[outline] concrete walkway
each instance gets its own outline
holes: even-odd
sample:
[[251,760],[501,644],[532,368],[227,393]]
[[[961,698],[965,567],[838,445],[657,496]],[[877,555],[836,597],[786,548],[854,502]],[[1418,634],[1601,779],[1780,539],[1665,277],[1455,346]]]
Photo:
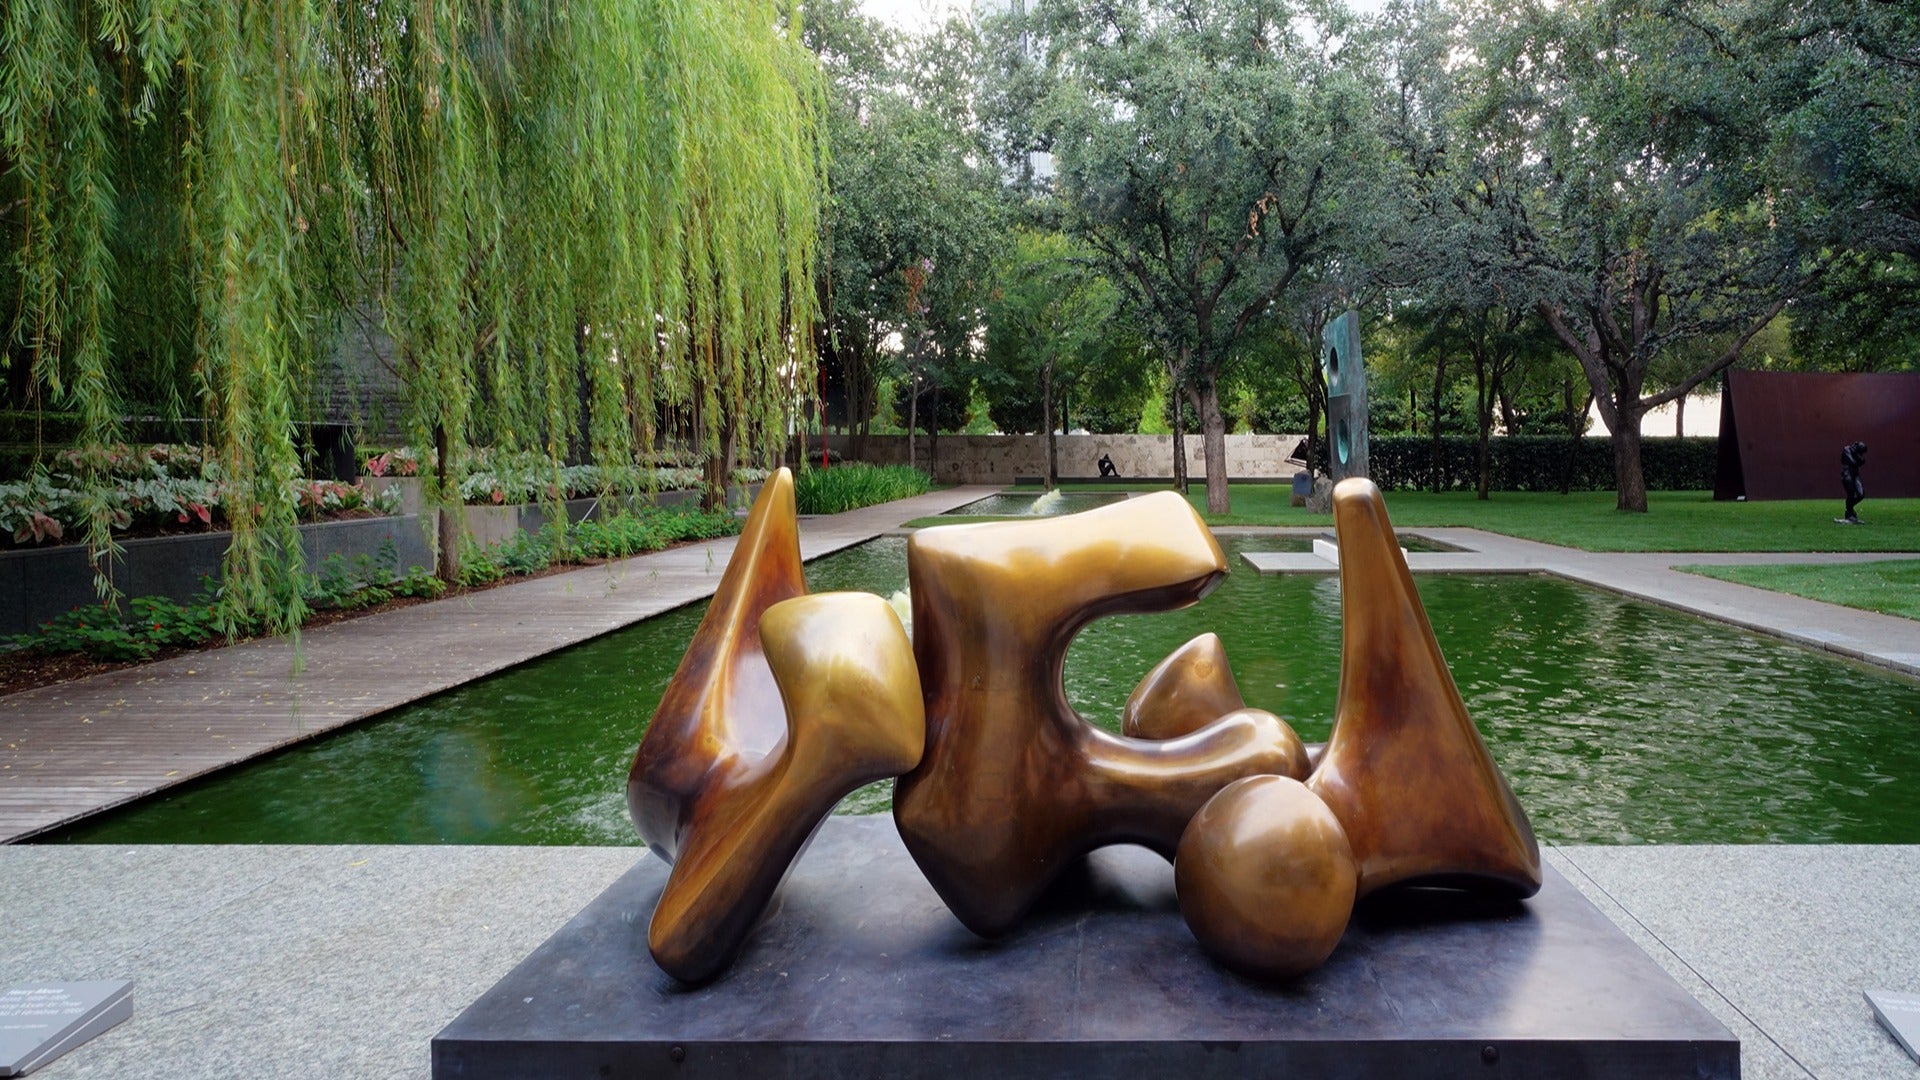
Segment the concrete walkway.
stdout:
[[[735,543],[728,537],[326,626],[303,636],[306,669],[295,676],[291,646],[283,640],[261,640],[0,697],[0,843],[13,841],[377,714],[712,595]],[[917,517],[939,514],[999,490],[978,486],[954,488],[850,513],[802,519],[802,556],[810,559],[871,539]]]
[[[646,853],[640,848],[124,846],[0,846],[5,918],[0,918],[0,986],[18,980],[133,979],[134,1018],[36,1074],[49,1080],[94,1080],[152,1076],[424,1078],[427,1074],[432,1036]],[[1876,1023],[1860,994],[1864,989],[1920,990],[1920,847],[1566,847],[1546,851],[1551,861],[1739,1038],[1747,1080],[1915,1078],[1920,1069]]]
[[[1920,621],[1868,612],[1675,570],[1678,565],[1830,564],[1920,558],[1916,553],[1623,553],[1589,552],[1467,528],[1411,528],[1399,530],[1458,549],[1454,551],[1408,553],[1408,567],[1415,573],[1547,573],[1827,651],[1920,677]],[[1247,552],[1242,558],[1261,574],[1334,573],[1336,566],[1314,554]],[[1301,535],[1324,535],[1325,530],[1288,530]]]

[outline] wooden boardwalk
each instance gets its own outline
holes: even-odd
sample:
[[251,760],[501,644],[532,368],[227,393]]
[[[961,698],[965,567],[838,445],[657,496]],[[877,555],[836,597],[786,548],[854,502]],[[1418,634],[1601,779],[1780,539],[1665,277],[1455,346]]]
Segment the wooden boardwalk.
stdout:
[[[290,644],[279,640],[256,641],[0,697],[0,843],[14,841],[431,695],[711,595],[735,543],[729,537],[322,627],[304,636],[305,671],[294,676]],[[979,486],[955,488],[845,514],[802,519],[802,555],[809,559],[871,539],[912,519],[942,512],[999,490]]]

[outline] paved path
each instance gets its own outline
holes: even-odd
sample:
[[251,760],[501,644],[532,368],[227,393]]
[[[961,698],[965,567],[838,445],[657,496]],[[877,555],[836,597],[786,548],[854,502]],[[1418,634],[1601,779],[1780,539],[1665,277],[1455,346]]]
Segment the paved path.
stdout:
[[[1400,530],[1460,549],[1447,552],[1411,552],[1406,559],[1412,572],[1547,573],[1563,577],[1916,676],[1920,676],[1920,621],[1868,612],[1675,570],[1675,566],[1701,564],[1789,564],[1844,563],[1920,557],[1911,553],[1621,553],[1587,552],[1473,529],[1416,527]],[[1314,554],[1247,552],[1244,561],[1262,573],[1332,573],[1336,566]],[[1324,530],[1289,530],[1302,535],[1324,535]]]
[[[305,671],[292,675],[292,649],[284,640],[261,640],[0,697],[0,843],[15,840],[362,719],[707,597],[715,587],[735,543],[728,537],[326,626],[303,636]],[[993,493],[998,487],[959,487],[845,514],[802,519],[802,555],[809,559],[870,539],[917,517],[936,514]]]
[[[151,1076],[425,1078],[431,1037],[644,854],[639,848],[18,845],[0,847],[0,880],[7,882],[0,922],[0,965],[8,980],[134,979],[134,1018],[36,1074],[46,1080],[113,1080]],[[1874,1020],[1860,992],[1869,988],[1920,992],[1920,847],[1754,845],[1548,848],[1545,856],[1739,1037],[1745,1080],[1912,1078],[1918,1069]]]

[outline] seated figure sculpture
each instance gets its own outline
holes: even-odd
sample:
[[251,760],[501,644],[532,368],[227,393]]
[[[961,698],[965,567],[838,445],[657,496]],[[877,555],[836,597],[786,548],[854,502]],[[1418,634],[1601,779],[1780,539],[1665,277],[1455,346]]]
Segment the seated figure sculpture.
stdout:
[[887,601],[867,593],[806,594],[800,559],[792,477],[784,468],[766,481],[695,638],[655,712],[628,776],[628,806],[643,840],[673,867],[648,929],[649,949],[662,970],[688,983],[706,982],[729,964],[795,859],[837,801],[862,784],[897,775],[918,762],[924,741],[919,684],[905,630]]

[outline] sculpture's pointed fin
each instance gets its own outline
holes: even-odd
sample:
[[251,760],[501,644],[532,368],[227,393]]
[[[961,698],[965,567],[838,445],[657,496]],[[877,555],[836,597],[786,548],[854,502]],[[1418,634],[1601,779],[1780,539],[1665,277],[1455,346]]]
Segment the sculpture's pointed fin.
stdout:
[[677,858],[692,801],[717,766],[739,758],[750,760],[766,755],[785,736],[786,726],[777,687],[762,654],[759,627],[762,614],[773,605],[805,593],[792,474],[783,467],[766,480],[745,523],[703,619],[661,699],[635,757],[628,779],[628,806],[641,836],[662,858]]
[[1360,894],[1405,881],[1484,887],[1521,895],[1533,895],[1542,883],[1538,847],[1529,822],[1470,719],[1436,641],[1375,484],[1351,478],[1338,484],[1332,497],[1339,544],[1344,636],[1336,717],[1329,743],[1308,783],[1342,821],[1360,866]]

